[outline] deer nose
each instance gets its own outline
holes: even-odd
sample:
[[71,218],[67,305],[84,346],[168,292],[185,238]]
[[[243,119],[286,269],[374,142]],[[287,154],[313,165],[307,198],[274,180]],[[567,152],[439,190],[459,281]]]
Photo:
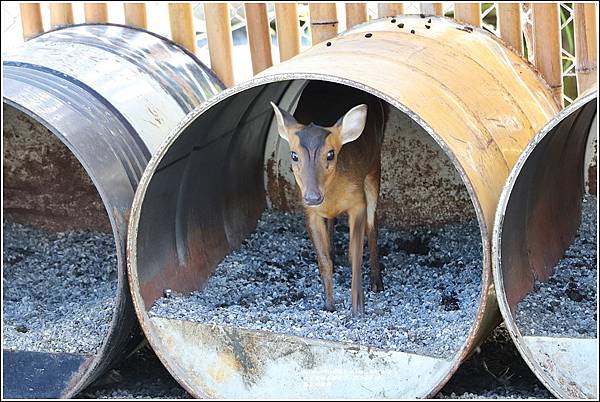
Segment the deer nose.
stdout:
[[320,192],[314,191],[308,191],[304,196],[304,201],[306,205],[313,206],[321,204],[323,200],[323,196]]

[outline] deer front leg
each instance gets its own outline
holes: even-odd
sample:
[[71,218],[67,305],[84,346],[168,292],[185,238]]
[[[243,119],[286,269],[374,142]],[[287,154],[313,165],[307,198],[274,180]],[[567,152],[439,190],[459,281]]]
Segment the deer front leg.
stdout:
[[333,296],[333,265],[330,254],[330,246],[328,230],[324,218],[312,212],[306,211],[307,220],[309,232],[317,255],[320,273],[325,293],[325,310],[332,312],[335,311]]
[[364,296],[362,274],[362,263],[364,244],[364,239],[366,215],[366,208],[364,204],[347,211],[349,215],[350,239],[349,250],[352,268],[352,282],[351,286],[352,306],[352,310],[353,314],[358,315],[364,314]]
[[336,218],[331,218],[327,219],[327,227],[329,236],[330,246],[330,250],[329,250],[331,258],[332,264],[335,265],[335,259],[336,261],[335,254],[336,254],[335,247],[335,238],[334,234],[335,232],[335,228]]

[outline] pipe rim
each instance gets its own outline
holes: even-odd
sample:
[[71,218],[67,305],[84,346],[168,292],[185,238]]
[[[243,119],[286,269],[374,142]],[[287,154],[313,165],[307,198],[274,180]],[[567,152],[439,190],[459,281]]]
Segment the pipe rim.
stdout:
[[146,192],[158,165],[179,136],[190,124],[215,105],[228,98],[252,88],[276,82],[300,80],[320,80],[349,86],[366,92],[378,97],[404,113],[427,132],[444,152],[458,173],[469,194],[479,227],[482,245],[482,269],[479,302],[472,324],[463,344],[451,360],[452,363],[444,378],[427,394],[420,397],[430,398],[437,394],[454,373],[473,348],[475,339],[480,329],[482,318],[487,308],[489,289],[493,285],[491,263],[491,245],[488,226],[485,221],[484,214],[472,184],[455,155],[437,133],[411,109],[382,92],[356,81],[332,75],[312,73],[280,73],[266,76],[260,76],[227,89],[214,96],[190,112],[165,138],[148,163],[136,189],[131,209],[127,235],[127,271],[134,308],[141,328],[160,361],[180,384],[193,396],[203,398],[211,397],[195,389],[186,381],[186,377],[176,361],[168,360],[168,353],[164,352],[160,343],[155,341],[155,330],[146,311],[142,306],[144,302],[139,291],[137,256],[137,233]]
[[505,290],[502,269],[502,258],[501,253],[504,219],[509,200],[513,189],[519,176],[529,157],[534,151],[539,143],[559,124],[566,118],[580,109],[595,98],[598,102],[597,88],[586,92],[570,105],[564,108],[547,123],[530,141],[522,152],[519,158],[510,172],[500,196],[496,210],[492,234],[492,266],[493,282],[500,311],[505,324],[512,339],[522,357],[535,375],[552,394],[560,398],[570,398],[574,396],[566,394],[553,378],[537,366],[537,360],[532,352],[522,340],[522,335],[511,313]]
[[31,37],[26,40],[29,41],[47,34],[66,29],[88,26],[109,26],[122,28],[136,31],[148,34],[177,48],[182,51],[201,67],[202,70],[213,79],[215,84],[219,86],[223,91],[226,87],[216,73],[198,58],[196,54],[171,39],[149,30],[140,27],[116,23],[104,22],[102,23],[83,23],[59,26],[55,27]]
[[73,378],[77,379],[74,385],[67,385],[64,389],[63,398],[71,398],[79,392],[92,381],[97,374],[95,370],[101,363],[110,343],[112,336],[118,328],[118,319],[122,314],[127,304],[123,302],[128,298],[127,292],[129,287],[126,274],[126,261],[127,253],[120,245],[125,243],[125,239],[118,229],[118,223],[111,212],[112,208],[105,190],[99,183],[79,151],[65,138],[59,130],[36,113],[7,98],[3,98],[3,102],[33,119],[52,133],[62,144],[66,146],[79,163],[93,184],[100,197],[111,226],[117,258],[117,285],[110,325],[108,331],[105,335],[100,346],[84,362],[85,370],[73,373]]

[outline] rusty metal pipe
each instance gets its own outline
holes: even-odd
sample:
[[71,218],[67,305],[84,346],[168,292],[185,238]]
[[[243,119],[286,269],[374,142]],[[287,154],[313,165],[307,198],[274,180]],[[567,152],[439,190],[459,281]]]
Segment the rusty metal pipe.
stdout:
[[[597,398],[597,339],[586,339],[563,337],[546,337],[525,335],[518,327],[515,318],[517,304],[532,290],[535,279],[546,281],[552,273],[553,268],[573,240],[580,221],[582,195],[586,190],[585,173],[591,167],[584,164],[586,152],[597,138],[597,89],[585,94],[555,116],[541,129],[526,147],[509,176],[501,195],[495,219],[493,238],[493,265],[494,281],[501,312],[512,338],[528,365],[549,390],[559,398]],[[587,188],[597,187],[595,182]]]
[[[110,327],[96,353],[71,355],[11,350],[4,350],[4,396],[11,398],[70,398],[129,353],[142,340],[132,305],[125,269],[125,237],[131,202],[144,167],[163,138],[189,112],[223,88],[217,78],[191,54],[173,42],[144,30],[109,24],[85,24],[46,32],[3,56],[3,103],[6,119],[19,119],[25,123],[17,136],[5,137],[7,147],[12,150],[25,142],[33,146],[5,154],[4,211],[6,218],[56,230],[75,229],[108,231],[113,233],[118,261],[117,293]],[[46,177],[54,168],[68,163],[81,166],[81,173],[62,169],[63,177]],[[42,158],[42,169],[31,172],[26,160]],[[58,153],[44,151],[46,145],[66,151]],[[88,195],[75,200],[72,193]],[[22,158],[23,151],[32,158]],[[19,165],[19,170],[7,168]]]
[[[175,378],[195,397],[309,397],[317,386],[322,397],[422,397],[435,395],[464,359],[495,326],[500,317],[492,284],[491,261],[491,237],[495,208],[508,173],[530,139],[559,109],[547,84],[525,60],[483,30],[438,17],[398,16],[365,23],[267,70],[250,81],[224,91],[188,115],[160,147],[147,166],[134,199],[128,234],[128,271],[134,304],[142,327],[152,347]],[[167,288],[180,293],[202,289],[218,263],[251,232],[266,205],[282,208],[293,198],[293,186],[282,157],[285,146],[279,146],[270,101],[290,110],[294,108],[306,84],[320,81],[352,87],[377,96],[412,123],[421,136],[436,146],[455,176],[458,186],[467,194],[463,212],[470,210],[479,223],[483,253],[481,291],[471,330],[458,352],[444,359],[353,345],[207,325],[149,316],[148,311]],[[426,201],[419,205],[429,212],[419,215],[421,224],[435,221],[438,210]],[[332,370],[341,370],[345,375],[336,376],[331,387],[317,382],[317,377],[327,378]],[[408,214],[400,216],[393,206],[386,210],[401,224],[410,224]],[[428,174],[436,179],[444,175],[433,169]]]

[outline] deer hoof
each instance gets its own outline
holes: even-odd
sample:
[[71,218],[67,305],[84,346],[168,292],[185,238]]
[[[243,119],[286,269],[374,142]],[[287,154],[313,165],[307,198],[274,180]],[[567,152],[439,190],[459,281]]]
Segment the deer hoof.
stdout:
[[326,302],[324,306],[324,310],[330,312],[334,312],[336,310],[333,302]]
[[353,306],[352,309],[352,315],[357,317],[364,316],[364,304],[360,304],[357,306]]
[[381,277],[380,276],[376,278],[371,278],[370,284],[370,288],[372,292],[380,292],[384,290],[384,287],[383,282]]

